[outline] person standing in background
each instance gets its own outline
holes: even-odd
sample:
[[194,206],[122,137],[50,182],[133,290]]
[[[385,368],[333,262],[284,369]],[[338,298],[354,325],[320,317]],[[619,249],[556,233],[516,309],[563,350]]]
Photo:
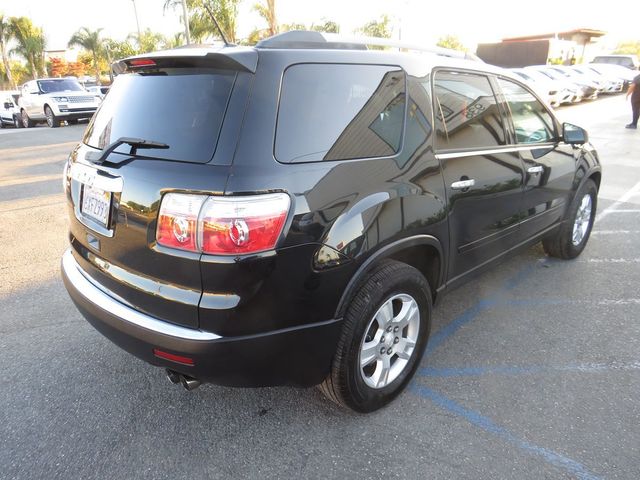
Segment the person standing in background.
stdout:
[[637,75],[631,83],[629,87],[626,95],[626,99],[630,99],[628,98],[631,97],[632,113],[632,122],[625,127],[631,129],[637,129],[637,126],[640,115],[640,75]]

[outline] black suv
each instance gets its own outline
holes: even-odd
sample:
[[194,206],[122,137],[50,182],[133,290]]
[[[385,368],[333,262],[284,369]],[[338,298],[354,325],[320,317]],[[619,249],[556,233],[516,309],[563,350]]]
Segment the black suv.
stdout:
[[573,259],[585,248],[593,222],[601,173],[598,157],[581,128],[558,122],[551,111],[527,86],[506,71],[477,62],[436,54],[368,50],[363,44],[329,41],[320,33],[294,32],[273,37],[253,47],[190,47],[129,58],[117,63],[118,77],[65,166],[65,188],[70,214],[70,247],[61,260],[64,281],[73,301],[91,324],[119,346],[151,364],[166,368],[169,379],[192,390],[203,381],[232,386],[319,385],[328,398],[358,411],[372,411],[391,401],[411,379],[428,341],[433,304],[447,291],[519,248],[541,241],[549,255]]

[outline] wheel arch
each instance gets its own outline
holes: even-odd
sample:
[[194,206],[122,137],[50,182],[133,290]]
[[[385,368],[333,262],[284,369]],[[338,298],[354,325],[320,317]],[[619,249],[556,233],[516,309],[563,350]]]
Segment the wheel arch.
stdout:
[[348,303],[369,271],[382,260],[391,259],[405,263],[419,270],[425,277],[429,283],[433,302],[440,288],[444,283],[444,275],[445,267],[443,250],[440,242],[436,237],[429,235],[415,235],[388,244],[372,253],[359,267],[349,281],[341,297],[336,310],[335,318],[341,318],[345,313]]

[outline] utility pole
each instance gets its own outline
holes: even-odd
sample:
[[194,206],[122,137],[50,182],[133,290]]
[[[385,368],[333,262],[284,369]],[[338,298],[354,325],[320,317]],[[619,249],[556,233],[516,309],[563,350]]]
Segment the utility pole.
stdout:
[[138,42],[140,48],[141,45],[141,34],[139,21],[137,11],[135,0],[132,0],[136,22],[137,28],[138,38]]
[[186,0],[182,0],[183,18],[185,29],[185,33],[186,43],[188,46],[191,42],[190,41],[190,33],[189,20],[188,11],[187,7]]

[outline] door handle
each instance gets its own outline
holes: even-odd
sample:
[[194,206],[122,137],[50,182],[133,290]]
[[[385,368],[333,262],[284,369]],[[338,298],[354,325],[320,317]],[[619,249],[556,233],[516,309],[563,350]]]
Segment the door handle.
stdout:
[[475,180],[473,179],[468,179],[466,180],[462,180],[454,182],[451,184],[451,188],[455,190],[462,190],[467,189],[475,185]]
[[536,165],[538,166],[533,166],[528,168],[527,171],[530,174],[538,174],[543,172],[544,171],[544,167],[540,165]]

